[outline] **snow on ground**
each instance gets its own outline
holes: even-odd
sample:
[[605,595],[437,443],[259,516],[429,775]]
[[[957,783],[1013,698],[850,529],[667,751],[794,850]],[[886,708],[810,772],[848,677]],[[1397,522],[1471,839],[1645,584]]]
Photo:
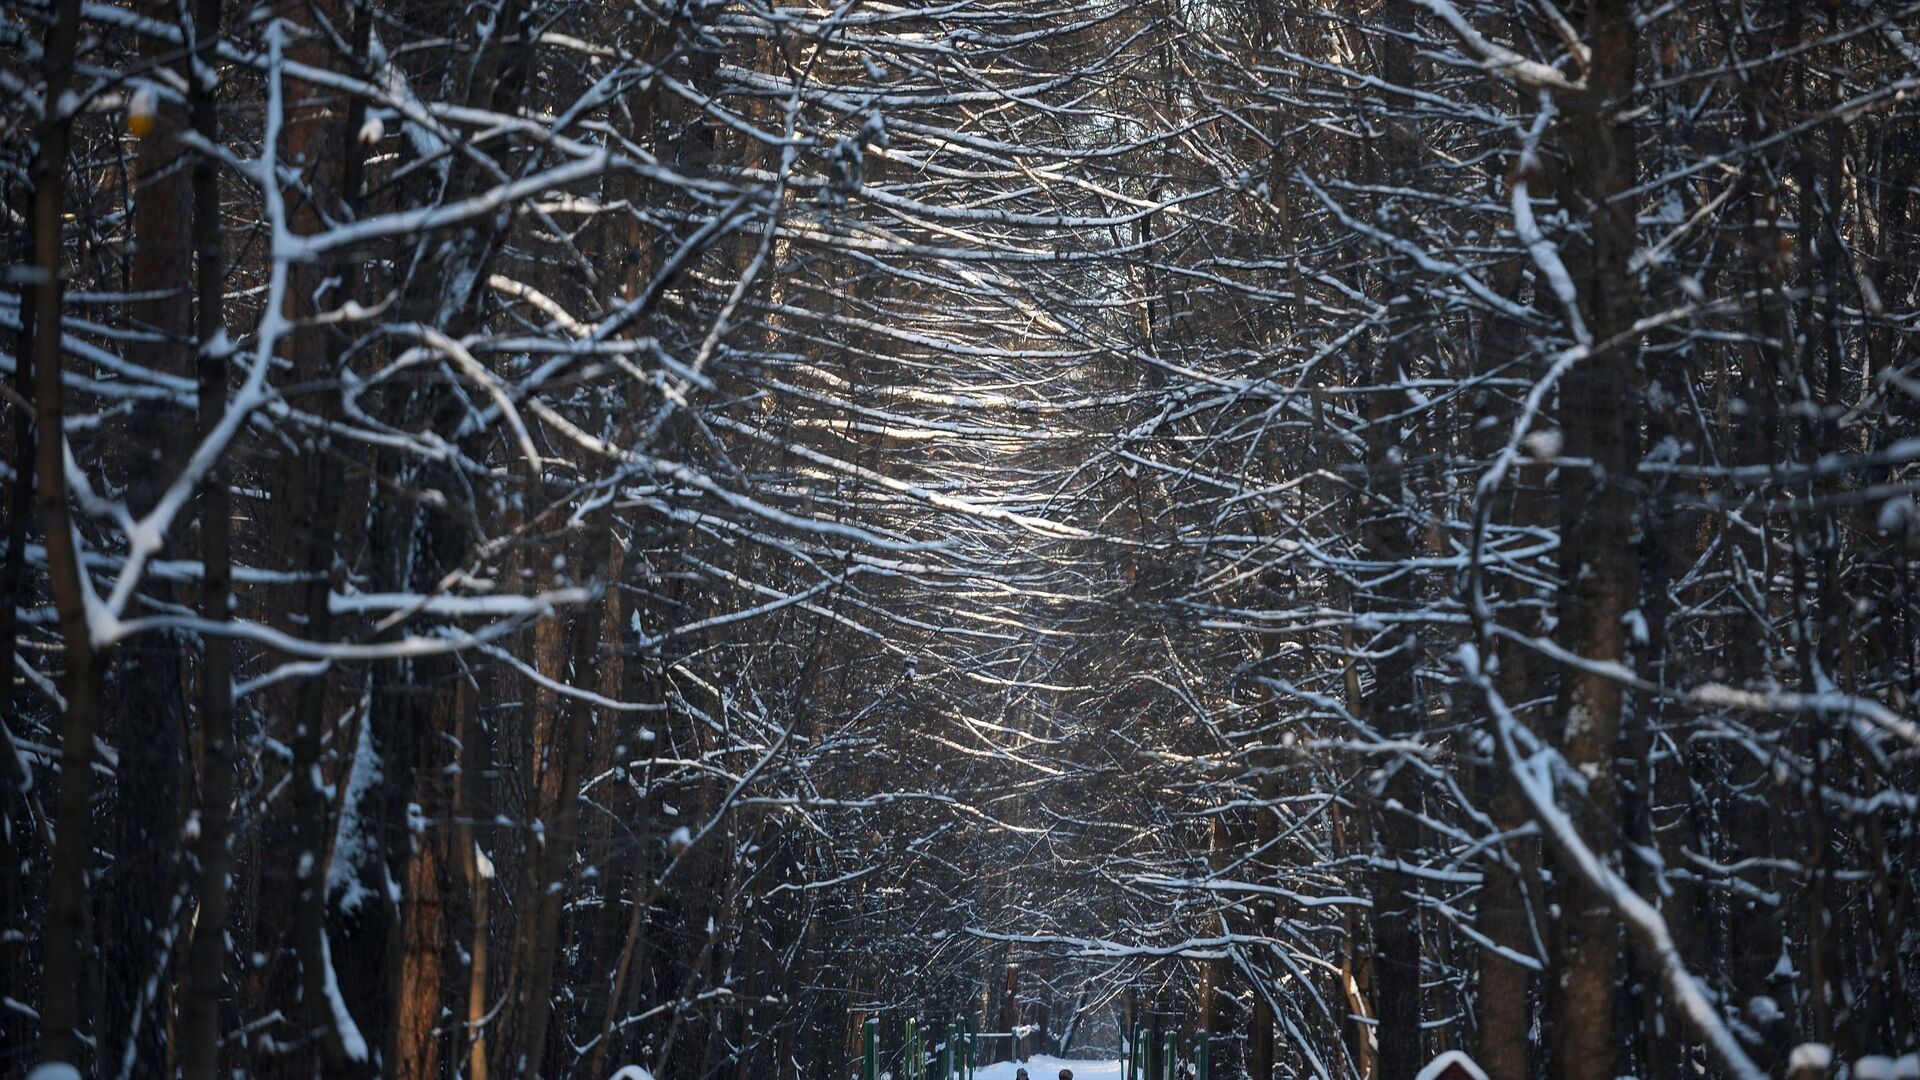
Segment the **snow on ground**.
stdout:
[[1442,1054],[1419,1072],[1415,1080],[1434,1080],[1447,1074],[1450,1069],[1473,1080],[1487,1080],[1487,1075],[1470,1056],[1459,1050],[1449,1050]]
[[1059,1072],[1063,1068],[1072,1070],[1074,1080],[1122,1080],[1124,1073],[1124,1062],[1117,1060],[1091,1060],[1058,1058],[1036,1053],[1027,1062],[1000,1062],[978,1065],[974,1072],[974,1080],[1015,1080],[1017,1068],[1026,1067],[1030,1080],[1057,1080]]

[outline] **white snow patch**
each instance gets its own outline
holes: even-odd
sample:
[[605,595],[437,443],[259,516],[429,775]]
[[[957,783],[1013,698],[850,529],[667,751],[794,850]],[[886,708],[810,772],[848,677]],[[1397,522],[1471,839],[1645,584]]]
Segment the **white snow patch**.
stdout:
[[1781,953],[1774,967],[1769,974],[1769,980],[1795,979],[1798,974],[1794,966],[1792,959],[1783,944]]
[[1564,447],[1564,438],[1561,432],[1555,429],[1544,429],[1531,432],[1523,438],[1522,443],[1533,458],[1542,461],[1552,461],[1558,458]]
[[1460,1050],[1450,1050],[1437,1057],[1417,1074],[1415,1080],[1436,1080],[1450,1069],[1457,1067],[1473,1080],[1488,1080],[1487,1075],[1470,1056]]
[[1591,714],[1583,703],[1576,703],[1568,710],[1565,728],[1565,737],[1569,742],[1587,735],[1593,727]]
[[1902,536],[1915,532],[1920,523],[1920,506],[1913,498],[1902,495],[1888,499],[1880,508],[1876,521],[1876,527],[1881,533]]
[[141,83],[131,97],[127,109],[129,125],[136,121],[151,122],[157,112],[158,95],[155,87],[150,83]]
[[27,1075],[27,1080],[81,1080],[81,1074],[75,1066],[62,1062],[46,1062],[35,1066]]
[[1636,608],[1623,615],[1622,621],[1630,639],[1634,645],[1644,647],[1649,643],[1650,637],[1649,625],[1641,609]]
[[643,1067],[636,1065],[628,1065],[620,1068],[611,1076],[609,1080],[654,1080],[653,1074]]
[[338,901],[342,912],[351,913],[373,893],[361,881],[357,870],[360,864],[374,853],[374,842],[361,823],[359,812],[360,803],[368,789],[381,778],[381,763],[372,746],[369,718],[362,718],[351,773],[341,809],[333,858],[328,870],[327,895],[342,893]]
[[1855,1060],[1852,1073],[1853,1080],[1896,1080],[1897,1068],[1895,1060],[1889,1056],[1879,1055],[1868,1055]]
[[1037,1054],[1031,1056],[1026,1062],[1008,1061],[976,1066],[973,1080],[1015,1080],[1017,1070],[1025,1067],[1031,1080],[1056,1080],[1061,1069],[1072,1070],[1074,1080],[1121,1080],[1124,1076],[1124,1063],[1117,1060],[1091,1060],[1059,1058],[1048,1055]]
[[367,1044],[345,1003],[338,986],[336,974],[331,962],[330,943],[326,935],[322,934],[322,951],[321,961],[324,967],[324,990],[343,1049],[349,1059],[358,1062],[366,1062],[368,1053]]
[[1788,1074],[1802,1072],[1825,1072],[1831,1067],[1833,1053],[1832,1048],[1828,1044],[1808,1042],[1798,1045],[1790,1052],[1788,1060]]
[[1674,436],[1668,435],[1661,438],[1644,456],[1644,460],[1651,462],[1676,462],[1683,456],[1683,449],[1681,444]]

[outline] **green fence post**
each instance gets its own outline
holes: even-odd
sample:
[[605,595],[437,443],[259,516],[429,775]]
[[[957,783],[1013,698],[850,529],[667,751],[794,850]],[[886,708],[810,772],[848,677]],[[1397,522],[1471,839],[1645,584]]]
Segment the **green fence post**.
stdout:
[[1162,1068],[1163,1080],[1177,1080],[1177,1036],[1175,1032],[1169,1030],[1164,1037]]
[[949,1029],[949,1049],[951,1070],[949,1080],[964,1076],[965,1066],[965,1023],[963,1018],[956,1014],[951,1023]]
[[870,1017],[864,1022],[863,1080],[878,1080],[878,1019]]
[[1134,1050],[1131,1032],[1122,1031],[1124,1061],[1123,1072],[1123,1080],[1135,1080],[1133,1069],[1134,1065]]
[[1197,1037],[1195,1052],[1196,1080],[1209,1080],[1210,1068],[1210,1034],[1202,1030]]
[[1143,1025],[1135,1025],[1134,1035],[1130,1058],[1133,1063],[1133,1073],[1135,1080],[1148,1080],[1147,1041],[1147,1031]]
[[939,1080],[952,1080],[953,1072],[952,1068],[954,1047],[952,1023],[950,1019],[944,1025],[943,1037],[940,1044],[938,1057],[940,1072]]
[[973,1080],[976,1064],[978,1023],[970,1016],[964,1022],[963,1027],[965,1034],[963,1041],[964,1080]]

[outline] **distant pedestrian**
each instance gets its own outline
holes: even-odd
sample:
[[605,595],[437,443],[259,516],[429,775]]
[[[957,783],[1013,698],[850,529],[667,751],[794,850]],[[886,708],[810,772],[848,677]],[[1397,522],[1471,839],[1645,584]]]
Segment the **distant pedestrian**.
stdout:
[[1059,1073],[1059,1080],[1073,1080],[1073,1074],[1071,1070],[1067,1068],[1062,1068]]
[[1016,1080],[1029,1080],[1028,1073],[1025,1067],[1021,1067],[1016,1069]]

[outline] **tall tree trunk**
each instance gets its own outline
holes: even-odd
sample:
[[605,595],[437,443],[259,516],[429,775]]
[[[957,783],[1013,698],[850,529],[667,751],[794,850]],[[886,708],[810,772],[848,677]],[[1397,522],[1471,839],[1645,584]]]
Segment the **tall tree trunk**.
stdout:
[[[1573,653],[1602,664],[1626,661],[1625,619],[1638,601],[1633,542],[1637,504],[1631,487],[1638,458],[1639,390],[1633,346],[1609,342],[1632,325],[1637,304],[1635,280],[1628,267],[1635,245],[1634,206],[1616,197],[1633,185],[1636,170],[1632,135],[1616,117],[1632,91],[1636,53],[1631,0],[1596,0],[1586,14],[1591,89],[1569,103],[1565,138],[1572,182],[1588,223],[1590,249],[1576,253],[1574,271],[1581,312],[1596,346],[1594,354],[1572,368],[1560,390],[1560,420],[1568,459],[1562,517],[1560,643]],[[1565,898],[1555,1073],[1570,1080],[1608,1080],[1616,1074],[1615,1007],[1621,930],[1609,904],[1583,888]],[[1587,840],[1611,859],[1611,835],[1619,820],[1616,776],[1623,692],[1617,680],[1586,668],[1568,671],[1561,703],[1561,743],[1567,762],[1586,779]]]
[[[1491,949],[1478,950],[1477,1037],[1476,1060],[1491,1080],[1525,1080],[1529,1076],[1532,971]],[[1491,942],[1521,955],[1538,955],[1529,893],[1539,887],[1540,850],[1533,837],[1513,837],[1499,847],[1506,859],[1483,862],[1483,884],[1476,913],[1476,928]],[[1549,675],[1527,649],[1513,649],[1501,655],[1498,689],[1506,701],[1516,704],[1541,695],[1540,682]],[[1510,780],[1501,775],[1497,760],[1486,770],[1487,809],[1496,827],[1510,832],[1527,823],[1527,811],[1523,797]],[[1538,502],[1538,494],[1522,494],[1521,500]],[[1524,473],[1518,483],[1527,484]]]
[[[1253,996],[1253,1009],[1247,1032],[1246,1063],[1249,1080],[1271,1080],[1274,1064],[1276,1018],[1267,993],[1255,986]],[[1279,834],[1279,780],[1274,770],[1270,767],[1261,771],[1257,783],[1255,849],[1269,853]],[[1255,896],[1252,905],[1254,914],[1250,937],[1262,942],[1273,935],[1276,926],[1277,910],[1273,897],[1264,894]],[[1262,969],[1255,967],[1256,976]]]
[[[1424,1063],[1419,882],[1405,867],[1418,856],[1421,795],[1413,764],[1398,755],[1375,763],[1370,817],[1375,840],[1371,913],[1380,1076],[1413,1076]],[[1366,559],[1383,567],[1399,567],[1412,558],[1419,529],[1414,519],[1401,426],[1413,405],[1402,386],[1410,377],[1408,340],[1423,319],[1405,282],[1391,272],[1379,275],[1375,285],[1388,310],[1385,322],[1362,346],[1368,352],[1353,383],[1366,392],[1365,485],[1355,510],[1362,549]],[[1371,692],[1353,708],[1389,740],[1415,739],[1425,726],[1416,669],[1420,643],[1409,622],[1397,619],[1417,605],[1412,575],[1387,571],[1369,593],[1355,595],[1354,613],[1386,616],[1362,647],[1374,659]],[[1414,186],[1419,169],[1418,133],[1399,117],[1374,117],[1366,167],[1388,185]],[[1411,50],[1393,39],[1384,44],[1380,61],[1383,78],[1396,85],[1411,85],[1415,77]],[[1382,14],[1389,29],[1406,34],[1412,25],[1410,5],[1392,4]]]
[[[1424,1063],[1421,1017],[1422,947],[1417,879],[1404,868],[1417,856],[1421,795],[1411,763],[1391,759],[1378,765],[1385,775],[1374,789],[1371,916],[1380,1077],[1412,1076]],[[1390,418],[1400,412],[1405,395],[1385,389],[1405,377],[1402,371],[1385,367],[1400,351],[1390,347],[1376,353],[1383,359],[1366,385],[1371,388],[1367,436],[1368,516],[1361,528],[1368,558],[1384,565],[1400,564],[1412,556],[1413,531],[1404,511],[1403,451]],[[1365,643],[1367,651],[1377,655],[1371,692],[1360,714],[1376,724],[1383,738],[1416,738],[1422,726],[1415,674],[1417,640],[1403,623]],[[1412,599],[1391,586],[1371,601],[1392,613]]]
[[[1531,1075],[1534,972],[1499,951],[1477,948],[1476,1036],[1475,1059],[1491,1080],[1524,1080]],[[1541,850],[1536,836],[1510,836],[1482,861],[1483,883],[1475,913],[1475,928],[1491,943],[1520,956],[1539,956],[1541,949],[1535,914],[1539,909]],[[1498,692],[1522,718],[1538,713],[1526,705],[1551,697],[1556,669],[1539,661],[1530,649],[1514,648],[1501,652],[1496,679]],[[1521,830],[1529,820],[1524,796],[1508,778],[1497,754],[1477,771],[1477,788],[1495,827],[1507,835]],[[1550,463],[1535,463],[1515,469],[1514,492],[1507,516],[1514,528],[1549,528],[1553,509],[1548,490]],[[1489,315],[1476,350],[1483,371],[1497,374],[1514,360],[1524,340],[1514,320]],[[1491,422],[1493,391],[1486,391],[1476,415],[1477,457],[1485,461],[1498,451],[1512,422]],[[1546,633],[1536,613],[1537,590],[1517,581],[1504,601],[1522,615],[1521,632],[1537,637]],[[1512,297],[1520,293],[1520,265],[1517,260],[1493,282],[1500,296]]]
[[[224,983],[230,871],[230,812],[233,785],[231,644],[225,636],[204,635],[200,719],[201,738],[199,904],[184,982],[182,1020],[178,1036],[181,1062],[187,1080],[213,1080],[219,1068],[220,1005]],[[198,285],[196,338],[199,343],[197,440],[205,440],[227,408],[228,363],[217,343],[224,342],[224,273],[217,162],[203,154],[193,169],[194,234]],[[215,468],[205,479],[197,496],[203,571],[200,610],[203,618],[214,623],[230,618],[231,574],[230,509],[226,468]],[[195,0],[193,16],[198,64],[211,67],[221,22],[221,0]],[[214,89],[203,79],[193,78],[191,100],[193,129],[206,143],[218,144]]]
[[[0,738],[12,745],[15,725],[28,714],[27,688],[12,677],[19,660],[17,613],[28,601],[25,551],[32,512],[36,436],[31,407],[34,396],[34,291],[23,279],[19,298],[20,328],[15,338],[11,393],[0,409],[7,419],[10,476],[0,518],[4,523],[4,563],[0,565],[0,666]],[[25,861],[35,856],[38,811],[32,772],[21,755],[8,753],[0,763],[0,845],[14,856],[0,860],[0,912],[6,929],[26,941],[31,914],[25,906]],[[24,948],[6,948],[3,975],[17,998],[28,995],[30,961]],[[11,1046],[30,1046],[32,1037],[27,1018],[12,1010],[0,1010],[0,1040]],[[9,263],[28,264],[32,237],[23,231],[7,239],[4,257]],[[0,180],[7,211],[13,214],[15,187]]]
[[[100,739],[117,754],[109,790],[102,798],[116,809],[101,821],[100,847],[115,853],[172,851],[179,842],[184,775],[191,781],[191,754],[185,750],[186,700],[182,668],[192,640],[184,633],[144,632],[116,646],[101,673]],[[133,250],[128,261],[128,321],[155,338],[139,357],[146,366],[172,379],[190,376],[194,321],[192,298],[193,197],[189,163],[181,138],[189,122],[184,107],[157,97],[151,110],[129,125],[136,132],[131,198]],[[140,945],[139,953],[166,952],[164,941],[174,936],[173,902],[179,879],[173,859],[114,857],[92,888],[96,940]],[[132,403],[117,422],[100,470],[123,486],[127,510],[137,518],[148,514],[173,480],[188,444],[178,437],[180,404],[167,400]],[[147,1015],[155,996],[172,990],[172,980],[152,981],[146,964],[106,964],[97,968],[100,1061],[162,1063],[168,1060],[166,1025]],[[139,38],[140,55],[161,77],[181,74],[177,45],[144,35]],[[148,575],[134,604],[181,605],[180,586],[160,575]],[[166,25],[180,24],[178,3],[145,0],[137,9]]]
[[[446,943],[442,897],[446,888],[440,872],[440,844],[437,837],[415,836],[416,849],[408,863],[403,902],[406,915],[399,928],[399,947],[402,953],[391,1034],[394,1050],[390,1057],[393,1076],[410,1080],[432,1080],[439,1075],[442,1041],[437,1034],[443,997],[444,962]],[[449,697],[457,696],[455,690],[443,692]]]
[[[542,1074],[551,1012],[551,983],[557,959],[563,890],[559,888],[574,857],[579,833],[579,789],[587,753],[593,707],[576,695],[557,701],[556,721],[537,743],[535,763],[541,786],[539,809],[545,823],[541,844],[533,853],[534,888],[527,893],[534,909],[521,969],[527,981],[521,999],[519,1046],[529,1074]],[[598,603],[572,612],[571,635],[563,634],[560,618],[550,618],[535,630],[540,642],[535,655],[544,674],[560,679],[568,678],[567,654],[580,659],[596,655],[604,614]],[[610,563],[611,528],[601,515],[593,515],[580,524],[586,536],[573,546],[576,556],[569,564],[590,573]],[[601,581],[602,596],[614,586]]]
[[[300,551],[302,633],[308,640],[325,643],[335,639],[332,606],[343,490],[341,455],[328,428],[342,415],[337,384],[345,342],[332,327],[298,325],[340,294],[322,295],[323,285],[339,267],[306,264],[292,268],[288,318],[297,322],[288,344],[295,382],[323,388],[313,409],[322,426],[313,434],[312,453],[283,463],[275,499],[302,511],[276,516],[270,546]],[[330,670],[306,677],[295,694],[292,782],[295,823],[296,877],[294,939],[301,975],[303,1022],[317,1035],[323,1076],[351,1076],[370,1067],[369,1049],[341,992],[327,922],[330,799],[321,773],[322,747],[329,721]],[[305,197],[289,201],[289,227],[297,234],[313,234],[325,226],[324,214],[338,214],[341,201],[357,199],[362,157],[354,141],[347,138],[338,94],[326,86],[295,81],[288,98],[299,103],[285,122],[286,158],[305,167]],[[332,41],[315,34],[301,39],[290,52],[292,57],[323,71],[339,63]],[[344,7],[333,0],[320,0],[316,13],[337,29],[348,21]],[[367,13],[358,11],[353,32],[361,40]],[[352,757],[344,736],[334,741],[336,751]]]
[[[1195,1033],[1210,1033],[1219,1032],[1221,988],[1228,969],[1224,957],[1200,961],[1200,979],[1195,995]],[[1217,812],[1207,819],[1207,866],[1209,874],[1217,874],[1225,867],[1229,853],[1226,822]],[[1048,996],[1043,1002],[1043,1011],[1051,999],[1051,952],[1044,957],[1046,977],[1041,987]],[[1228,927],[1224,911],[1217,909],[1211,918],[1215,932],[1225,937]],[[1043,1039],[1046,1033],[1047,1012],[1042,1011]]]
[[61,338],[63,298],[62,220],[66,168],[73,116],[67,103],[76,54],[80,17],[80,0],[55,0],[42,45],[46,113],[37,133],[39,147],[32,165],[34,192],[30,211],[32,304],[23,306],[23,320],[30,311],[36,440],[36,502],[46,539],[49,578],[64,648],[66,709],[61,725],[61,766],[44,941],[42,1052],[45,1061],[80,1065],[79,1004],[87,895],[86,880],[91,851],[90,806],[93,778],[93,749],[99,692],[97,658],[83,598],[85,585],[67,496]]

